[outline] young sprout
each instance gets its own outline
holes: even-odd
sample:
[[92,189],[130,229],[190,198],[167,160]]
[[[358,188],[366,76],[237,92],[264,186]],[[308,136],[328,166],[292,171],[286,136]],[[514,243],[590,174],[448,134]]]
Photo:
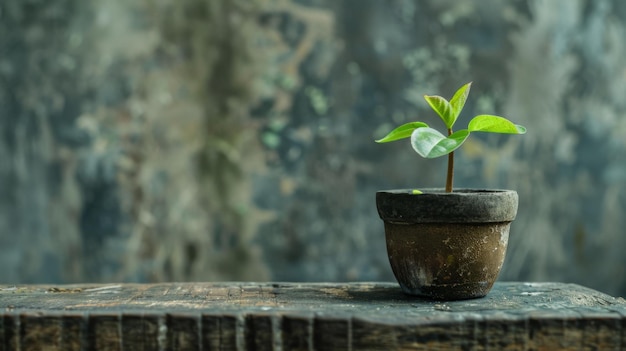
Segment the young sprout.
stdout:
[[427,102],[443,121],[447,129],[447,136],[421,122],[410,122],[397,127],[384,137],[375,142],[384,143],[411,137],[412,148],[421,156],[425,158],[433,158],[448,155],[448,162],[445,192],[452,192],[453,188],[454,156],[454,151],[462,145],[472,132],[485,132],[507,134],[526,134],[526,128],[516,124],[503,117],[492,115],[476,115],[469,123],[467,128],[454,132],[453,127],[464,106],[470,91],[471,81],[458,89],[450,101],[440,96],[432,95],[423,96]]

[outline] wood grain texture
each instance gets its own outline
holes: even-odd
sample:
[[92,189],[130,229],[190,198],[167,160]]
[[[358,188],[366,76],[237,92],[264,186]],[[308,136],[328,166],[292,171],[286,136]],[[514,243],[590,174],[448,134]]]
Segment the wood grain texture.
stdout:
[[74,285],[70,286],[0,286],[0,350],[336,350],[626,350],[626,301],[577,285],[553,283],[498,283],[487,297],[481,299],[446,302],[424,300],[404,295],[395,283],[312,284],[242,283],[172,283],[168,284]]

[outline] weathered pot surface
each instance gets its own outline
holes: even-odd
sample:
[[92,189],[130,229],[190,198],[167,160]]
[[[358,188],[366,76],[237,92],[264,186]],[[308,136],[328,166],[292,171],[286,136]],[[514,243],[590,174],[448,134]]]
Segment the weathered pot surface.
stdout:
[[499,190],[459,189],[452,193],[445,193],[443,189],[421,189],[423,194],[412,194],[410,190],[399,190],[379,191],[376,195],[377,209],[384,222],[389,260],[393,271],[403,291],[408,294],[443,300],[465,299],[483,297],[489,292],[499,273],[503,263],[507,247],[510,225],[517,213],[518,197],[515,191]]

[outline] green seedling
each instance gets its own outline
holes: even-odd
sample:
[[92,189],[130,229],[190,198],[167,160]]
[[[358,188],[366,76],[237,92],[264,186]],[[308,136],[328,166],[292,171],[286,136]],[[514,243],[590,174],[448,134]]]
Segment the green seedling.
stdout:
[[401,125],[390,132],[384,137],[375,141],[380,144],[410,137],[412,147],[419,155],[425,158],[434,158],[448,155],[448,165],[445,192],[453,192],[454,155],[454,151],[462,145],[472,132],[485,132],[507,134],[526,134],[526,128],[516,124],[503,117],[492,115],[478,115],[471,119],[467,128],[454,132],[453,127],[463,108],[467,99],[471,85],[471,81],[458,89],[450,101],[440,96],[425,95],[424,97],[427,102],[443,121],[447,129],[447,136],[432,128],[423,122],[412,122]]

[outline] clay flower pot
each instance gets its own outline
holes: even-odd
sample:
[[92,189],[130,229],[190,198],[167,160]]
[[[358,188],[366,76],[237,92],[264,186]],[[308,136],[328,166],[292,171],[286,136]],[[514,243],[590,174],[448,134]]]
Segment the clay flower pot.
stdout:
[[510,224],[516,216],[518,204],[518,194],[513,190],[482,190],[460,189],[448,194],[441,189],[422,189],[423,194],[412,194],[410,190],[377,191],[376,198],[378,212],[384,223],[389,260],[395,276],[405,293],[440,300],[453,300],[483,297],[489,292],[498,276],[504,260],[508,241]]

